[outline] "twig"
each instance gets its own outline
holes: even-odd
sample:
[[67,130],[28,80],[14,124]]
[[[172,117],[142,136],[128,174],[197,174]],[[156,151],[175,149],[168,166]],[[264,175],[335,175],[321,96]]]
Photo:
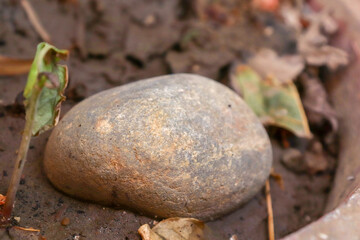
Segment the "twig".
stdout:
[[266,200],[267,204],[268,218],[268,228],[269,240],[275,240],[274,224],[273,215],[272,203],[270,189],[270,184],[269,179],[267,179],[265,187]]
[[281,175],[275,172],[274,168],[272,168],[270,173],[270,177],[274,178],[274,179],[279,186],[280,186],[281,190],[284,190],[285,189],[284,185],[284,181]]
[[0,67],[1,65],[0,71],[0,75],[13,75],[24,74],[28,72],[29,72],[32,63],[32,59],[20,59],[12,58],[1,55],[0,56]]
[[42,39],[46,42],[51,43],[50,35],[47,32],[41,23],[36,13],[28,0],[20,0],[21,4],[25,11],[31,23],[35,29]]
[[84,9],[80,2],[79,1],[76,5],[75,12],[75,17],[77,20],[76,26],[75,39],[74,44],[75,42],[75,47],[79,50],[80,56],[83,59],[85,59],[87,55],[87,50],[85,47],[85,26],[83,9]]

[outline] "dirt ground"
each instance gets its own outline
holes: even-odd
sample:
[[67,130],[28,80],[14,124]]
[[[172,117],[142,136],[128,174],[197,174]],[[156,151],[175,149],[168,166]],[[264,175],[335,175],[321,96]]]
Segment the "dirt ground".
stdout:
[[[176,0],[128,1],[124,0],[110,1],[33,0],[31,3],[48,31],[55,46],[72,50],[69,62],[70,82],[67,93],[68,100],[63,104],[62,115],[78,102],[85,98],[105,89],[149,77],[180,72],[192,72],[212,78],[229,86],[228,71],[232,63],[243,60],[263,47],[271,48],[280,53],[294,53],[296,49],[295,33],[291,30],[275,15],[251,10],[248,1],[225,0],[221,5],[199,1]],[[46,178],[42,170],[43,151],[50,132],[48,132],[32,140],[16,204],[14,215],[20,217],[19,225],[41,229],[41,233],[48,239],[94,239],[140,239],[137,230],[141,225],[147,223],[153,226],[154,220],[123,209],[117,210],[90,203],[82,202],[64,195],[53,188]],[[269,129],[274,151],[274,170],[282,176],[284,183],[284,190],[272,179],[271,184],[276,237],[280,238],[308,224],[321,216],[331,184],[335,164],[320,173],[304,172],[295,172],[285,167],[281,162],[286,147],[302,149],[313,143],[292,136],[286,133],[286,145],[284,141],[284,134],[275,129]],[[24,111],[21,105],[20,94],[26,82],[26,75],[8,77],[0,77],[0,192],[5,195],[10,179],[16,152],[24,125]],[[13,57],[30,58],[34,56],[36,46],[41,40],[29,22],[18,1],[0,0],[0,54]],[[267,239],[267,212],[264,192],[260,192],[249,202],[232,214],[207,224],[225,239],[235,234],[240,239]],[[336,156],[336,151],[330,151],[323,155],[331,163]],[[70,224],[64,227],[60,224],[64,217],[70,218]],[[275,32],[269,36],[266,30],[269,26]]]

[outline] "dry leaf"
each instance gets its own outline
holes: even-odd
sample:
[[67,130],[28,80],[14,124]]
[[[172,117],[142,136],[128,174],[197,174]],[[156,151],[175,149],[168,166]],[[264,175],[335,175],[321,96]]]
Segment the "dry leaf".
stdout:
[[309,122],[318,125],[322,125],[324,119],[328,121],[331,125],[333,131],[337,131],[338,127],[338,122],[335,110],[333,108],[330,104],[328,100],[328,96],[326,91],[323,85],[317,77],[309,75],[304,73],[300,78],[304,89],[303,100],[303,104],[306,111]]
[[148,224],[142,225],[138,230],[138,231],[142,238],[142,240],[211,240],[220,239],[213,235],[210,230],[202,221],[192,218],[170,218],[159,222],[156,226],[151,229]]
[[300,21],[301,15],[299,8],[296,8],[294,7],[290,4],[286,2],[285,1],[282,5],[281,3],[280,13],[283,19],[285,24],[296,31],[296,32],[300,32],[302,29],[302,25]]
[[304,67],[304,61],[302,57],[298,55],[293,55],[283,56],[279,57],[276,52],[270,49],[262,49],[252,58],[248,61],[248,65],[258,73],[263,78],[270,77],[274,77],[278,79],[282,83],[287,83],[292,81],[303,71]]
[[0,75],[10,75],[8,76],[15,75],[24,74],[29,72],[32,63],[32,59],[20,59],[8,57],[0,55]]
[[348,54],[344,51],[340,49],[327,45],[328,41],[326,34],[332,34],[336,32],[338,28],[337,24],[334,19],[330,16],[329,12],[324,10],[323,12],[315,14],[310,15],[310,25],[306,31],[299,36],[298,41],[298,50],[304,58],[308,64],[316,66],[320,66],[325,65],[332,70],[334,70],[341,66],[347,65],[349,61]]
[[348,58],[348,54],[344,51],[338,48],[337,48],[330,46],[326,45],[318,48],[309,49],[304,52],[305,59],[308,64],[315,66],[320,66],[325,65],[331,69],[332,70],[334,70],[341,66],[347,65],[349,61]]
[[238,65],[233,70],[231,74],[231,86],[242,96],[245,101],[265,125],[271,125],[280,127],[292,132],[299,137],[312,137],[300,98],[297,90],[294,84],[290,82],[286,84],[282,84],[275,78],[268,78],[264,80],[251,68],[246,65]]

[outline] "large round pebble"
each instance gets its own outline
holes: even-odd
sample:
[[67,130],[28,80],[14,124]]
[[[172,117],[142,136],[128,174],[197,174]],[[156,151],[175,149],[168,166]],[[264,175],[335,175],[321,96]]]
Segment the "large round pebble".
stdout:
[[143,80],[101,92],[83,101],[70,110],[54,129],[50,137],[45,151],[44,166],[48,178],[57,188],[74,197],[114,207],[127,207],[147,215],[161,217],[193,217],[205,220],[214,219],[234,210],[257,193],[264,184],[269,174],[272,162],[271,146],[266,132],[255,115],[238,95],[228,88],[208,78],[189,74],[175,74]]

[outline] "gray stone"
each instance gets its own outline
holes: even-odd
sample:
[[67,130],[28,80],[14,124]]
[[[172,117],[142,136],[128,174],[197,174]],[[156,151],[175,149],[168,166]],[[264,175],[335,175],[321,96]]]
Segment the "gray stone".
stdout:
[[50,137],[45,151],[44,166],[47,176],[55,187],[72,196],[109,206],[120,207],[125,206],[150,216],[167,217],[194,217],[204,220],[217,218],[235,209],[252,197],[261,189],[269,174],[272,162],[271,146],[266,132],[257,118],[241,98],[228,88],[212,80],[195,75],[185,74],[175,74],[140,81],[101,92],[85,100],[70,110],[54,129]]

